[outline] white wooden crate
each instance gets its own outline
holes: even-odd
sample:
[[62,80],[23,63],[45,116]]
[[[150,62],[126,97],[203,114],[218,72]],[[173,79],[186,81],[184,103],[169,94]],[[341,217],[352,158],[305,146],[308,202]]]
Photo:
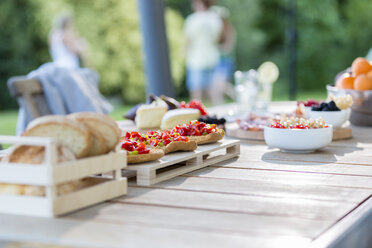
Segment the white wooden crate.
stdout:
[[[121,170],[126,167],[126,153],[109,153],[109,154],[65,162],[57,164],[57,156],[56,143],[52,138],[26,137],[0,136],[0,144],[12,144],[42,146],[45,147],[45,155],[44,164],[40,165],[35,165],[15,163],[0,163],[0,183],[18,184],[27,185],[44,186],[46,190],[46,196],[34,196],[10,195],[0,194],[0,213],[16,214],[38,216],[51,217],[60,215],[101,202],[126,194],[127,190],[127,178],[121,176]],[[63,183],[89,177],[92,179],[88,186],[73,192],[61,195],[57,195],[57,185]],[[112,179],[98,178],[91,177],[91,176],[102,173],[112,173]]]
[[196,151],[188,152],[177,152],[168,154],[157,161],[154,161],[138,164],[129,165],[122,173],[127,177],[132,177],[136,176],[136,183],[139,185],[144,185],[146,186],[155,184],[178,176],[201,168],[227,160],[240,155],[240,142],[237,140],[222,140],[218,142],[210,144],[199,145]]

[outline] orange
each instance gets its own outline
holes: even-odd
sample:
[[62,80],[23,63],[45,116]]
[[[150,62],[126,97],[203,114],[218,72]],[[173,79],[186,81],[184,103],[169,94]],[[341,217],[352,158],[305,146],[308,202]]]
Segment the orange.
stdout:
[[354,82],[354,89],[359,90],[372,90],[372,78],[371,78],[364,74],[357,76]]
[[336,86],[337,88],[348,89],[354,89],[354,82],[355,78],[353,77],[348,73],[344,73],[337,79]]
[[372,78],[372,71],[369,71],[367,74],[367,75],[371,80]]
[[355,76],[359,76],[357,75],[368,73],[371,69],[372,71],[372,67],[368,60],[364,58],[358,57],[353,62],[351,68],[354,77]]

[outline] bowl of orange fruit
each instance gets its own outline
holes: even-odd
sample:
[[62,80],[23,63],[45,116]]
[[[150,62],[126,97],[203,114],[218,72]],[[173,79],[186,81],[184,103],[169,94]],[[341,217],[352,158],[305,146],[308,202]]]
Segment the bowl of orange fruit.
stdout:
[[350,68],[337,75],[336,79],[335,86],[327,85],[328,94],[333,94],[337,96],[342,95],[350,94],[352,97],[354,103],[351,107],[351,111],[350,122],[355,125],[361,125],[372,126],[372,63],[365,58],[357,57],[353,62]]

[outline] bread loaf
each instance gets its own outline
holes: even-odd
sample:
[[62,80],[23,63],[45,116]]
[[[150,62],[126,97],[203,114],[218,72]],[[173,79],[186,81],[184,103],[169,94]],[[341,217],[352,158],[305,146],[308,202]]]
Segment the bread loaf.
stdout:
[[[43,164],[45,157],[45,148],[41,146],[34,146],[20,145],[22,146],[17,146],[12,149],[11,153],[7,155],[3,158],[2,162],[12,163],[16,163],[39,164]],[[59,163],[67,161],[75,160],[75,156],[74,156],[73,152],[66,147],[62,146],[57,146],[57,156],[58,154],[57,162]]]
[[106,153],[107,149],[106,143],[104,138],[100,133],[89,130],[91,131],[91,140],[92,140],[90,148],[86,156],[88,157],[91,156],[95,156],[100,155]]
[[76,113],[68,115],[68,118],[78,121],[82,123],[88,127],[93,132],[99,134],[104,138],[106,145],[106,152],[113,150],[119,141],[121,135],[121,131],[118,125],[113,119],[106,115],[97,113],[85,112],[79,112],[81,113]]
[[[14,184],[0,183],[0,194],[11,195],[18,195],[39,196],[44,196],[46,195],[45,191],[45,187],[41,186],[23,185]],[[61,195],[76,191],[86,186],[87,182],[90,179],[83,179],[81,180],[76,180],[66,183],[61,184],[57,186],[57,195]]]
[[[22,163],[33,164],[38,165],[43,163],[45,158],[45,148],[41,146],[31,146],[21,145],[14,148],[10,154],[3,158],[3,162],[14,163]],[[41,186],[25,185],[12,184],[4,183],[0,183],[0,194],[17,195],[45,196],[45,187]],[[84,186],[84,180],[75,180],[70,182],[58,185],[57,190],[57,195],[65,194],[74,191],[78,188]],[[67,148],[63,146],[57,146],[57,153],[58,157],[57,162],[60,163],[75,160],[75,157],[72,151]]]
[[[88,120],[85,118],[81,117],[83,113],[78,113],[80,114],[73,114],[66,116],[69,118],[75,121],[77,121],[85,125],[91,134],[91,145],[89,150],[86,156],[93,156],[100,155],[105,153],[109,150],[107,145],[106,144],[106,140],[103,133],[98,130],[100,129],[98,129],[92,125],[87,124]],[[100,114],[95,114],[98,115]]]
[[87,128],[83,124],[64,117],[65,116],[51,115],[49,116],[44,116],[36,119],[29,123],[25,132],[21,135],[26,136],[53,137],[61,144],[67,147],[74,153],[77,158],[83,157],[88,154],[90,148],[91,142],[91,135]]

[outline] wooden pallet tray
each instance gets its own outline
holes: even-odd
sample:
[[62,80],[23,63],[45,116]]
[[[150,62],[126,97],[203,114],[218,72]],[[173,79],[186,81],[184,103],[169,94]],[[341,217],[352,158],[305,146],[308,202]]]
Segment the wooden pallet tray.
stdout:
[[201,168],[227,160],[231,158],[239,156],[240,152],[240,142],[237,140],[224,140],[211,144],[199,145],[196,151],[190,152],[177,152],[168,154],[159,160],[135,165],[129,165],[123,172],[123,176],[130,177],[136,176],[136,183],[139,185],[144,185],[146,186],[155,184],[178,176]]
[[[262,131],[248,131],[240,129],[237,123],[230,123],[226,124],[226,135],[233,138],[245,139],[254,140],[264,141],[264,132]],[[348,139],[352,137],[352,130],[348,127],[342,127],[334,129],[333,134],[333,141],[337,140]]]
[[[11,184],[40,186],[45,188],[46,196],[12,195],[0,194],[0,213],[15,214],[48,217],[54,217],[120,196],[126,194],[127,190],[127,178],[122,177],[121,170],[126,167],[126,153],[112,153],[104,155],[70,161],[57,164],[57,157],[56,142],[50,138],[0,136],[0,144],[10,144],[44,146],[46,155],[44,160],[44,164],[39,165],[31,164],[9,163],[0,163],[0,183]],[[70,193],[61,195],[57,195],[57,185],[79,179],[87,178],[83,186]],[[111,173],[111,179],[94,177],[96,175],[102,173]]]

